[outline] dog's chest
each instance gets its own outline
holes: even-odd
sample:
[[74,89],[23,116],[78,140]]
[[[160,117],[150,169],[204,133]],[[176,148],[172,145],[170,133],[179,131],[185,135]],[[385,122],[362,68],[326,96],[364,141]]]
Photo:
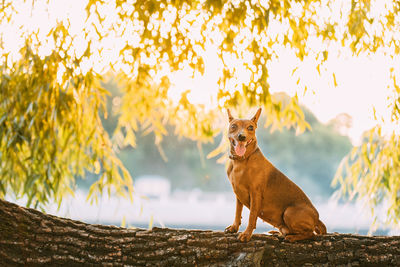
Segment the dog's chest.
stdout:
[[249,202],[249,192],[250,190],[248,181],[247,172],[246,168],[242,168],[241,166],[236,166],[234,165],[228,175],[230,181],[235,194],[240,201],[246,206],[248,206]]

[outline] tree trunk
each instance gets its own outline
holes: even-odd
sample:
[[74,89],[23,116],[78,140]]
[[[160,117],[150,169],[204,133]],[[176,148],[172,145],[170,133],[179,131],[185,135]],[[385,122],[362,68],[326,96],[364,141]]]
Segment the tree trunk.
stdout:
[[336,266],[340,265],[355,266],[400,266],[400,237],[371,237],[343,234],[331,234],[316,237],[312,240],[290,243],[279,237],[255,234],[249,243],[242,243],[237,240],[236,234],[225,234],[221,232],[193,230],[180,230],[155,228],[151,231],[140,229],[127,229],[113,226],[93,225],[44,214],[36,210],[24,208],[0,199],[0,266],[26,265],[30,266],[41,265],[52,266],[69,265],[156,266],[292,266],[298,265],[317,266]]

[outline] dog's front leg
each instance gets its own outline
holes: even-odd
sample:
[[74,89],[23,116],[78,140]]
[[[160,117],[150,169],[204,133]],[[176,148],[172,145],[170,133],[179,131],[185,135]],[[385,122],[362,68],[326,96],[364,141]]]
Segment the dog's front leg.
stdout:
[[237,197],[236,200],[236,210],[234,222],[232,225],[228,226],[225,230],[226,233],[234,233],[238,232],[240,224],[241,224],[241,217],[243,206],[243,205]]
[[244,242],[248,242],[249,241],[256,226],[257,219],[260,211],[261,205],[261,195],[256,192],[254,194],[250,196],[250,209],[249,222],[247,227],[244,232],[240,233],[238,237],[240,241]]

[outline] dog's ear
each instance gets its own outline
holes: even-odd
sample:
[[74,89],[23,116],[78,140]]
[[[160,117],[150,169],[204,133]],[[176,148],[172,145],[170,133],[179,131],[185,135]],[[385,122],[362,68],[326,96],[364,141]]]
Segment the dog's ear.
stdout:
[[262,109],[263,108],[259,108],[256,113],[251,119],[256,125],[257,123],[257,122],[260,116]]
[[228,119],[229,117],[229,122],[230,122],[235,119],[233,117],[231,114],[229,109],[227,109]]

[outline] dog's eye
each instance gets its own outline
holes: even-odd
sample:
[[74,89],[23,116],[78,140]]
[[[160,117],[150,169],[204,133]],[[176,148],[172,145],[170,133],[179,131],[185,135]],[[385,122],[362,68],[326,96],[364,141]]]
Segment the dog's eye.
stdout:
[[254,129],[254,128],[251,124],[250,127],[249,125],[247,129],[250,131],[253,131]]
[[236,130],[237,129],[237,125],[235,124],[234,124],[229,127],[233,130]]

